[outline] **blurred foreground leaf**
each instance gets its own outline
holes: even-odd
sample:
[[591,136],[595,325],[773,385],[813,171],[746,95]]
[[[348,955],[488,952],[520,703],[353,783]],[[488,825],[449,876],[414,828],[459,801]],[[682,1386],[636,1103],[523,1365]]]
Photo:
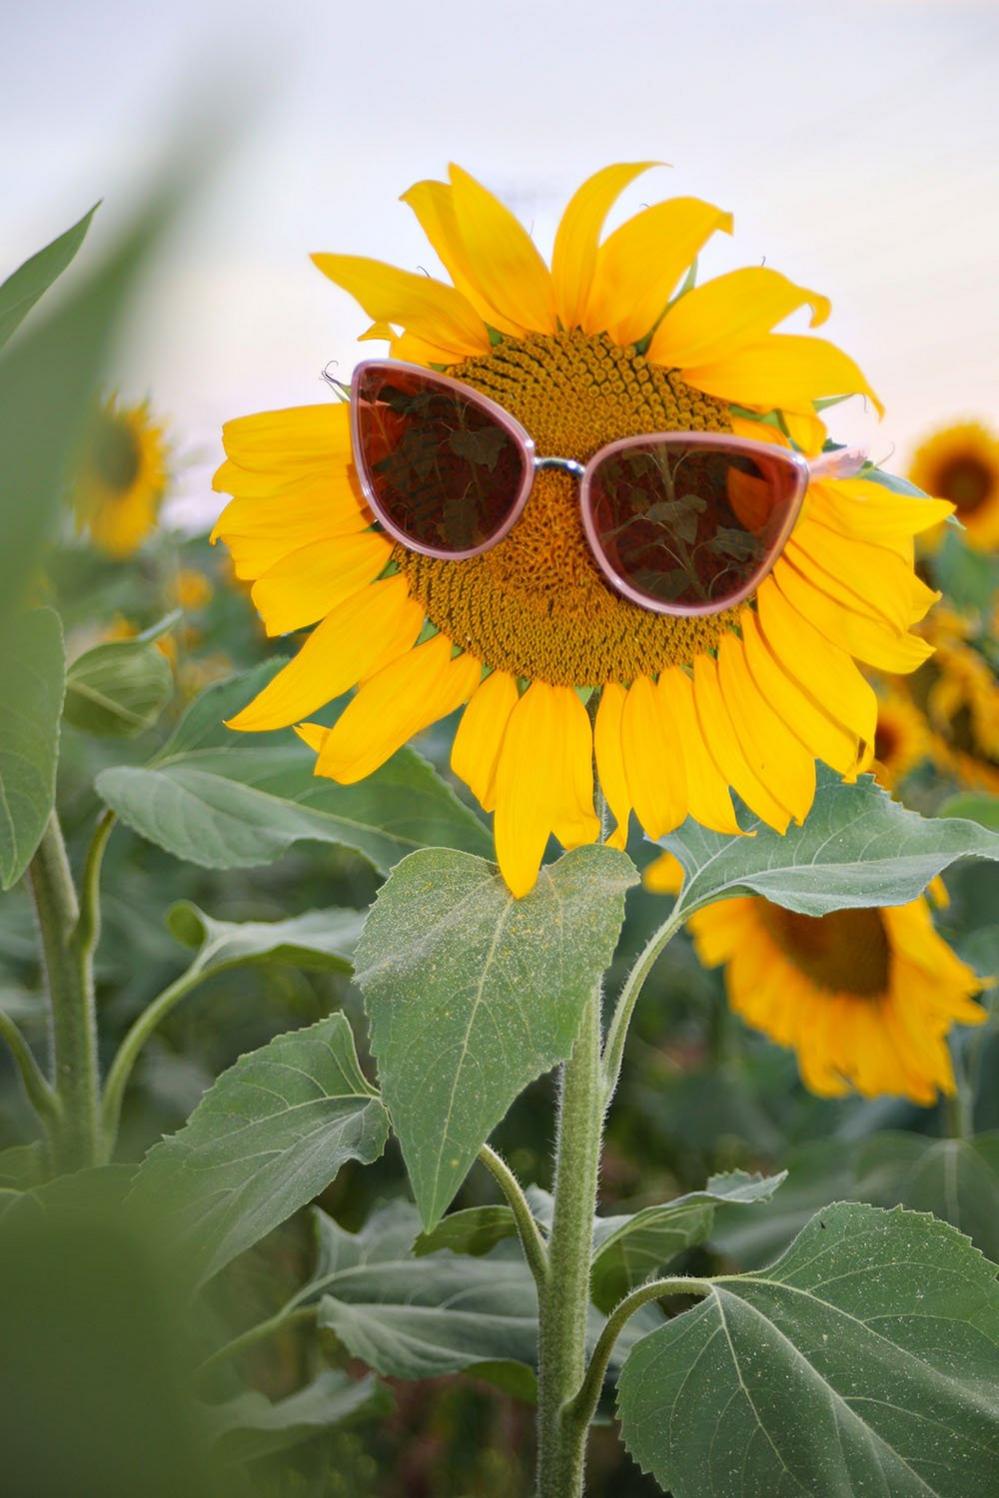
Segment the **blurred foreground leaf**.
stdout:
[[638,878],[627,855],[601,845],[578,848],[541,870],[535,890],[521,900],[513,898],[493,864],[463,853],[436,848],[413,854],[396,868],[377,896],[356,953],[356,977],[365,994],[381,1083],[426,1229],[433,1228],[454,1196],[481,1147],[524,1086],[570,1055],[584,1004],[611,959],[623,921],[625,892]]
[[363,927],[363,913],[346,910],[313,911],[282,921],[240,923],[214,920],[189,901],[180,901],[171,908],[166,918],[169,929],[184,945],[200,948],[195,962],[197,970],[208,973],[247,963],[284,962],[302,968],[349,973],[352,969],[350,955]]
[[27,260],[0,285],[0,349],[6,343],[37,301],[71,263],[83,242],[98,204],[95,204],[78,222]]
[[211,868],[247,867],[268,863],[299,841],[312,840],[354,848],[384,872],[414,848],[432,844],[486,853],[491,845],[486,828],[414,750],[402,749],[378,771],[356,785],[344,786],[314,775],[315,756],[289,731],[251,735],[232,733],[223,725],[284,663],[279,660],[209,689],[191,705],[169,742],[147,768],[120,767],[104,770],[96,781],[98,793],[132,829],[179,858]]
[[37,847],[53,807],[65,671],[61,623],[56,613],[48,608],[31,611],[8,626],[0,663],[0,888],[7,890],[21,877]]
[[713,833],[690,820],[660,841],[682,864],[686,878],[675,911],[682,918],[717,899],[755,893],[791,910],[816,917],[840,908],[902,904],[917,897],[933,877],[961,857],[970,856],[999,860],[999,835],[972,821],[949,818],[927,819],[897,803],[867,775],[851,786],[820,766],[819,784],[812,810],[801,827],[791,826],[783,837],[753,817],[743,823],[753,837],[729,837]]
[[196,1259],[205,1280],[328,1187],[345,1161],[355,1159],[371,1164],[383,1151],[389,1131],[385,1109],[360,1072],[349,1024],[342,1014],[335,1014],[308,1028],[279,1036],[260,1049],[242,1057],[214,1083],[181,1131],[155,1145],[138,1171],[130,1201],[161,1213],[167,1231]]
[[869,1493],[956,1498],[990,1490],[999,1453],[999,1293],[995,1267],[952,1228],[928,1216],[839,1203],[813,1219],[782,1258],[764,1273],[714,1279],[705,1299],[634,1346],[618,1384],[623,1437],[636,1462],[677,1498],[740,1498],[761,1493]]
[[133,737],[152,726],[172,694],[173,680],[169,662],[156,646],[136,640],[104,642],[79,656],[68,668],[64,716],[74,727],[101,737]]

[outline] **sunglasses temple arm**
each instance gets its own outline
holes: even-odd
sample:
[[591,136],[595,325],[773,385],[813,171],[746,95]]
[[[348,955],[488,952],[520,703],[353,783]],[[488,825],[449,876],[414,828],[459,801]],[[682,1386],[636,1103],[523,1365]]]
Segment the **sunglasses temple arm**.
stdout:
[[824,478],[848,478],[857,475],[868,460],[868,454],[864,449],[857,447],[847,447],[828,452],[809,462],[809,475],[812,480]]

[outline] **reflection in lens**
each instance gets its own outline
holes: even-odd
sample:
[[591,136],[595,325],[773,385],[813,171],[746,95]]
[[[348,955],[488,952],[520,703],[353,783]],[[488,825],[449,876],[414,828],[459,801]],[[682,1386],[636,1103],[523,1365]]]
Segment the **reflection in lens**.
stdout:
[[418,547],[455,554],[473,550],[495,537],[508,519],[524,481],[526,458],[511,434],[471,397],[416,372],[374,368],[363,371],[354,394],[358,416],[359,460],[383,514],[403,537]]
[[797,493],[798,483],[794,466],[781,457],[649,439],[615,451],[599,462],[590,482],[590,506],[596,541],[613,572],[644,596],[659,603],[688,606],[724,606],[767,568]]

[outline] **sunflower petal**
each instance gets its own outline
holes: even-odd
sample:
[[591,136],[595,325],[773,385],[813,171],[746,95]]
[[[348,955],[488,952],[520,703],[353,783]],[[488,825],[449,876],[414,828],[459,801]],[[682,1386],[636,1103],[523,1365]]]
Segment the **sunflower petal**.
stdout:
[[229,726],[240,731],[258,732],[283,727],[307,718],[309,714],[350,688],[386,653],[401,654],[412,646],[424,619],[422,608],[409,595],[405,578],[398,575],[374,584],[340,604],[315,629],[293,659],[271,681],[255,699],[229,722]]
[[676,739],[681,748],[685,770],[688,806],[691,815],[704,826],[721,833],[735,835],[741,833],[732,805],[727,783],[720,773],[703,740],[695,709],[692,682],[685,672],[677,668],[670,668],[660,675],[657,690],[663,702],[667,718],[676,728]]
[[781,799],[788,807],[796,821],[802,822],[813,804],[816,786],[815,761],[758,690],[748,669],[742,643],[733,633],[726,633],[721,639],[718,650],[718,673],[721,690],[742,749],[757,777],[766,786],[779,785]]
[[766,642],[757,615],[750,609],[744,609],[739,617],[747,665],[759,691],[809,752],[843,775],[851,774],[856,764],[858,749],[857,737],[839,724],[782,668]]
[[675,198],[643,210],[613,232],[599,249],[583,326],[588,333],[605,331],[620,345],[635,342],[652,332],[681,277],[714,231],[732,232],[732,215],[696,198]]
[[411,208],[425,234],[456,288],[485,321],[504,332],[516,334],[519,330],[516,324],[507,322],[483,293],[475,278],[474,266],[470,265],[459,228],[454,203],[454,191],[449,183],[428,179],[416,183],[403,194],[401,200]]
[[905,674],[914,670],[932,654],[932,646],[917,637],[900,632],[842,604],[799,573],[784,557],[774,570],[771,577],[792,607],[832,643],[839,645],[856,658],[880,670]]
[[696,657],[694,663],[694,702],[701,733],[722,775],[751,810],[778,832],[784,833],[791,819],[790,809],[781,804],[774,793],[760,781],[745,755],[736,734],[719,684],[717,663],[713,657],[701,654]]
[[611,165],[600,170],[584,181],[570,200],[562,216],[556,235],[552,258],[552,272],[559,318],[567,330],[580,325],[584,316],[595,270],[600,236],[607,214],[622,191],[642,173],[659,163],[642,162]]
[[804,577],[854,611],[868,616],[902,633],[921,620],[942,595],[924,584],[909,564],[885,548],[869,547],[858,541],[844,541],[839,545],[826,539],[831,533],[827,532],[816,541],[815,529],[803,524],[797,528],[783,555]]
[[474,355],[488,352],[490,346],[488,334],[481,318],[457,290],[433,279],[364,257],[321,253],[312,255],[313,262],[328,278],[348,292],[374,321],[399,325],[446,355]]
[[811,327],[825,322],[831,306],[827,298],[796,285],[778,271],[762,267],[752,267],[729,272],[685,293],[666,314],[652,339],[648,356],[651,361],[672,368],[707,365],[726,360],[767,333],[806,303],[812,308]]
[[675,829],[687,816],[687,802],[683,760],[676,730],[666,719],[662,701],[649,677],[640,676],[632,683],[623,706],[622,723],[622,744],[629,795],[637,817],[650,838],[656,839]]
[[449,167],[455,218],[464,249],[466,270],[497,314],[521,331],[552,332],[556,327],[555,298],[550,272],[526,230],[504,205],[463,169],[453,164]]
[[516,703],[506,725],[496,773],[496,807],[494,825],[497,858],[505,880],[512,893],[519,899],[533,888],[554,822],[565,812],[565,740],[570,696],[586,715],[574,691],[535,680]]
[[467,784],[486,812],[493,811],[495,804],[495,783],[497,766],[506,726],[519,697],[516,681],[508,673],[494,670],[475,691],[463,714],[452,745],[451,766],[455,774]]
[[452,644],[444,635],[439,634],[416,648],[408,651],[365,681],[325,738],[316,767],[316,773],[350,785],[374,772],[413,736],[443,718],[467,701],[481,679],[481,663],[469,654],[452,658]]
[[684,382],[715,397],[746,406],[814,415],[813,401],[831,395],[868,395],[880,416],[885,408],[854,361],[827,340],[800,335],[772,334],[742,348],[724,359],[682,369]]
[[592,726],[584,705],[575,691],[567,687],[555,687],[555,709],[559,720],[559,737],[562,753],[562,766],[557,782],[552,831],[564,848],[569,849],[595,841],[600,836],[600,822],[595,813],[593,777],[594,746]]
[[843,727],[865,742],[873,744],[877,719],[877,699],[873,689],[840,643],[831,641],[794,609],[770,576],[761,586],[757,594],[758,619],[764,638],[776,660],[808,695],[817,687],[821,694],[823,709]]
[[311,543],[284,556],[258,578],[251,591],[251,598],[270,636],[280,635],[310,625],[375,579],[387,564],[392,552],[391,544],[373,530],[357,533]]
[[876,481],[857,478],[846,480],[816,480],[809,488],[807,505],[814,518],[850,535],[858,535],[869,542],[884,544],[901,537],[908,538],[935,527],[953,513],[953,505],[943,500],[910,497],[894,493]]
[[624,849],[627,843],[629,819],[632,807],[625,771],[622,743],[622,714],[627,691],[617,683],[609,683],[602,688],[594,730],[594,745],[600,785],[617,825],[607,841],[611,846]]

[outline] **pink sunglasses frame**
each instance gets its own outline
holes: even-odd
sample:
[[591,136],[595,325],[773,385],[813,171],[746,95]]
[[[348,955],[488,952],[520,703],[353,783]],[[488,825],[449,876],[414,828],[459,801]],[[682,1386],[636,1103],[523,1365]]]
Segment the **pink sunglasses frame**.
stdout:
[[[460,381],[412,363],[375,358],[357,364],[351,381],[350,421],[354,466],[367,504],[384,530],[406,549],[442,560],[459,561],[483,554],[505,538],[522,514],[538,472],[548,469],[562,470],[579,481],[581,521],[591,554],[612,589],[645,610],[675,616],[704,616],[722,612],[743,602],[768,575],[780,557],[798,519],[810,480],[820,477],[850,477],[865,464],[868,455],[858,448],[840,449],[810,461],[798,452],[770,443],[721,433],[689,432],[650,433],[618,439],[603,446],[584,464],[569,458],[536,454],[534,440],[516,419],[496,402]],[[653,443],[664,446],[724,448],[749,457],[759,455],[785,463],[794,471],[795,489],[786,519],[763,564],[740,589],[722,602],[705,604],[664,603],[643,594],[615,572],[600,547],[592,514],[591,479],[600,463],[609,456],[636,445]],[[373,370],[414,375],[454,391],[486,413],[512,438],[525,461],[524,477],[507,520],[486,542],[465,551],[452,551],[417,543],[400,530],[383,510],[364,463],[360,429],[360,402],[357,397],[361,376]]]

